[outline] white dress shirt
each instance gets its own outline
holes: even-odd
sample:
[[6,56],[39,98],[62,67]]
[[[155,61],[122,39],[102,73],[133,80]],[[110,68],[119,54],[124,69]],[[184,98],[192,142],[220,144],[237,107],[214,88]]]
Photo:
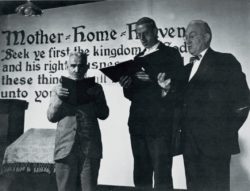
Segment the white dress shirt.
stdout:
[[207,50],[208,49],[206,49],[202,51],[199,56],[201,56],[199,60],[194,60],[192,69],[189,77],[189,81],[190,81],[197,71],[204,56]]
[[158,50],[158,45],[159,47],[160,42],[157,42],[155,45],[149,48],[146,48],[146,50],[142,56],[142,57],[152,53]]

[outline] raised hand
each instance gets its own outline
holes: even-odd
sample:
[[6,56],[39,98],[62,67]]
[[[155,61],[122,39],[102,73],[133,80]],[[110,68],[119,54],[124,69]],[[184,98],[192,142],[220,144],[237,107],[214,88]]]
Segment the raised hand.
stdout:
[[168,91],[170,88],[171,79],[170,78],[166,79],[165,80],[166,74],[164,73],[159,73],[157,77],[157,80],[159,81],[157,81],[159,85],[160,86],[166,91]]

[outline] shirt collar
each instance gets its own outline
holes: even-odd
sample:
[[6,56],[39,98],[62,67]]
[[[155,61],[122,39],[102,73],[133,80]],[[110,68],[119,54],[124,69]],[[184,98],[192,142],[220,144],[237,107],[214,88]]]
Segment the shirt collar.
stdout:
[[149,52],[156,51],[157,50],[160,43],[159,40],[156,44],[149,48],[146,48],[146,51],[151,51]]
[[202,58],[203,58],[208,49],[208,48],[204,49],[199,55],[201,55],[200,61]]

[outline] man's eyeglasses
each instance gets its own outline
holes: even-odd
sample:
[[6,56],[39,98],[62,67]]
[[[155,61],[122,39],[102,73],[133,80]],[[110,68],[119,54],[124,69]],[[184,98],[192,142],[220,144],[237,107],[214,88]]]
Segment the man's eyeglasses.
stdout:
[[196,38],[196,37],[202,35],[200,34],[192,34],[185,36],[184,39],[185,42],[189,40],[192,40]]

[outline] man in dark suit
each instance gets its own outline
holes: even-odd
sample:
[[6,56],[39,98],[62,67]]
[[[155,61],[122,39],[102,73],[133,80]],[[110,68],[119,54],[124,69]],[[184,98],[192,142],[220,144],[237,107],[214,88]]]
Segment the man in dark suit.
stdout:
[[[106,119],[109,114],[109,109],[107,105],[103,90],[101,85],[94,83],[95,84],[87,89],[83,89],[82,91],[86,91],[90,99],[88,102],[75,105],[68,103],[65,99],[69,97],[70,92],[60,84],[56,85],[53,89],[51,98],[47,114],[48,120],[52,122],[57,122],[54,156],[58,191],[77,191],[77,183],[80,182],[82,191],[96,191],[98,175],[100,164],[100,160],[102,157],[102,148],[101,135],[97,118],[98,119]],[[88,69],[87,60],[87,55],[81,52],[72,52],[69,57],[69,62],[67,63],[67,67],[69,74],[69,78],[76,80],[81,80],[86,77],[86,73]]]
[[184,160],[186,173],[187,185],[188,190],[197,191],[229,191],[230,169],[230,163],[231,155],[239,153],[238,136],[238,131],[246,119],[248,114],[250,101],[249,89],[246,80],[245,75],[242,71],[240,64],[234,56],[230,54],[217,52],[210,48],[210,44],[212,37],[211,29],[206,22],[200,20],[196,20],[190,22],[186,30],[186,41],[189,52],[193,57],[191,63],[186,66],[186,86],[184,90],[183,101],[183,114],[182,121],[184,137]]
[[128,122],[131,139],[132,150],[134,159],[134,183],[136,188],[143,191],[152,189],[152,184],[153,172],[154,174],[154,190],[173,190],[172,175],[171,177],[172,159],[170,147],[171,145],[172,119],[173,115],[173,108],[176,88],[177,76],[177,71],[183,67],[183,61],[177,49],[165,46],[163,43],[159,42],[157,34],[158,30],[154,21],[150,18],[145,17],[140,19],[136,23],[136,32],[142,44],[145,48],[143,52],[136,56],[134,60],[142,63],[142,69],[133,76],[124,76],[120,78],[120,83],[123,87],[125,97],[131,101],[130,113]]

